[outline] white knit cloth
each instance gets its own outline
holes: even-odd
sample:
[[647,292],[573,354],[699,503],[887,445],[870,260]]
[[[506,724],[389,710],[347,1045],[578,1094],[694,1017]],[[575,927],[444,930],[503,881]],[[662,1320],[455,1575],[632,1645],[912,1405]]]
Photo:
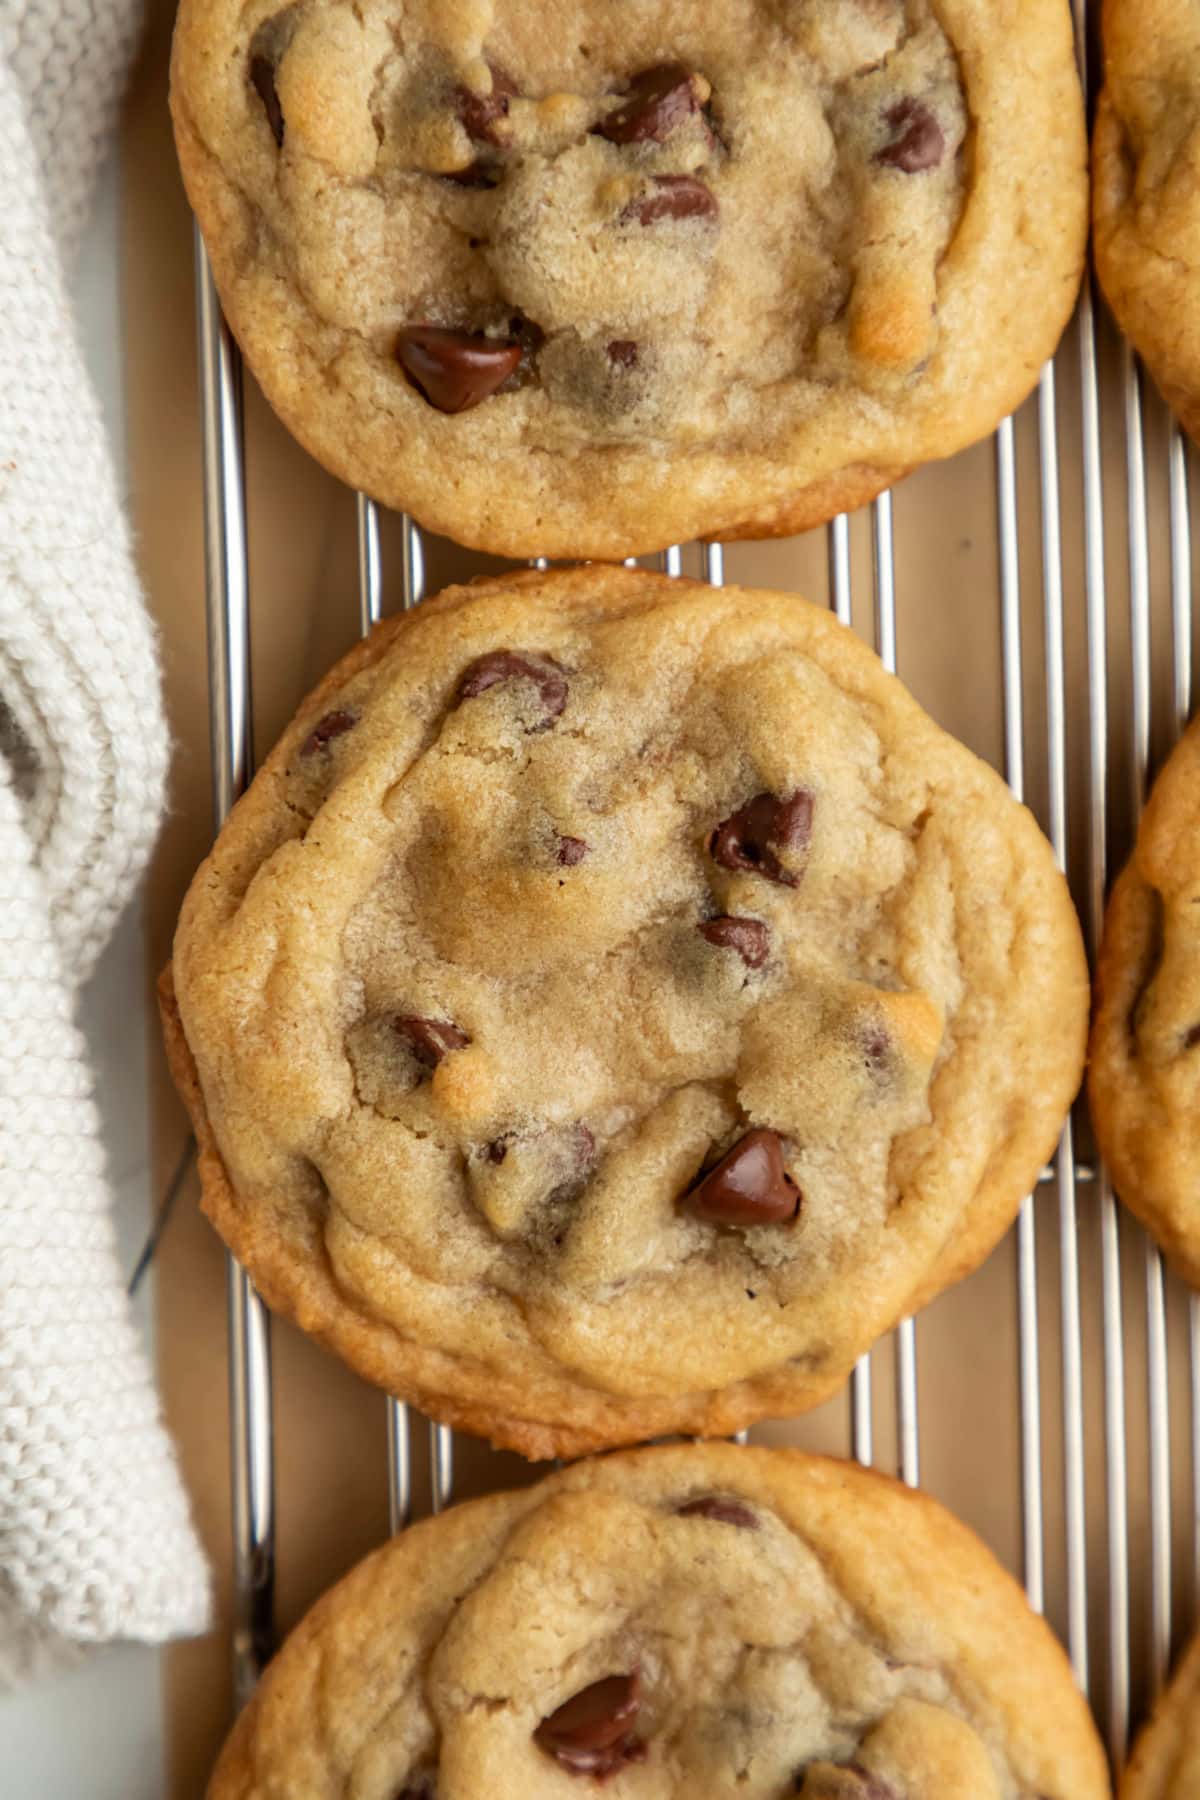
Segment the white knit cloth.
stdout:
[[79,355],[63,286],[114,119],[139,20],[133,0],[0,0],[0,1683],[75,1645],[122,1637],[158,1640],[203,1629],[208,1615],[208,1577],[116,1259],[99,1125],[83,1041],[74,1022],[76,996],[144,869],[161,813],[167,752],[152,631],[142,604],[100,414]]

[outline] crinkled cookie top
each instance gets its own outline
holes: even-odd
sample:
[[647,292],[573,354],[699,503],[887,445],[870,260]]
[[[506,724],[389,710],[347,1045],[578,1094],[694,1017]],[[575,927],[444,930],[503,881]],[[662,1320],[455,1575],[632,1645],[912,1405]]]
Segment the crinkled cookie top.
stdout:
[[307,1800],[493,1800],[496,1795],[575,1800],[601,1792],[620,1800],[1108,1800],[1105,1759],[1063,1654],[1011,1581],[967,1530],[926,1499],[858,1470],[785,1452],[711,1446],[642,1452],[579,1465],[525,1493],[491,1497],[400,1535],[320,1603],[274,1662],[218,1767],[209,1800],[259,1800],[303,1793]]
[[[853,464],[879,461],[895,472],[989,428],[1054,344],[1078,277],[1083,231],[1083,151],[1067,21],[1060,6],[1037,0],[1002,27],[981,0],[634,0],[517,6],[483,0],[301,0],[194,3],[181,12],[174,96],[184,166],[234,325],[283,417],[340,473],[470,543],[504,532],[518,553],[629,550],[637,511],[655,506],[675,537],[740,521]],[[503,501],[477,491],[497,479],[496,457],[511,458]],[[954,274],[942,266],[980,189]],[[1017,96],[1027,138],[1008,143]],[[555,475],[555,459],[582,457],[588,467]],[[665,454],[678,463],[673,483],[658,468]]]
[[935,727],[851,632],[796,598],[598,567],[457,589],[376,635],[302,709],[193,884],[176,942],[175,983],[188,1044],[247,1241],[238,1245],[274,1289],[333,1277],[320,1309],[356,1313],[455,1360],[423,1375],[443,1397],[478,1382],[488,1430],[503,1437],[508,1413],[614,1439],[712,1421],[701,1396],[760,1379],[762,1391],[724,1396],[743,1416],[816,1398],[905,1307],[979,1261],[1007,1223],[1052,1142],[1079,1075],[1088,994],[1077,925],[1047,844],[995,775]]

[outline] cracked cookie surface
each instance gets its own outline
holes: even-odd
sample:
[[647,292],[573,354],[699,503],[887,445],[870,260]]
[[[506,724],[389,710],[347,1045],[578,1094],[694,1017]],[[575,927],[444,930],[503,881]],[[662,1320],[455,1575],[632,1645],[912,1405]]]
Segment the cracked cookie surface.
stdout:
[[230,321],[276,410],[314,454],[345,479],[462,542],[513,555],[618,556],[703,534],[768,535],[804,528],[874,494],[919,462],[948,454],[989,431],[1028,391],[1068,317],[1081,272],[1086,225],[1085,143],[1067,8],[1052,0],[780,0],[627,0],[619,7],[569,0],[520,7],[495,0],[183,0],[176,34],[172,102],[182,165]]
[[1089,1062],[1089,1099],[1096,1135],[1123,1202],[1144,1221],[1190,1285],[1200,1288],[1200,723],[1194,721],[1161,770],[1144,812],[1131,859],[1114,884],[1107,908],[1097,975],[1097,999]]
[[1200,1637],[1194,1639],[1137,1741],[1119,1787],[1119,1800],[1191,1800],[1200,1790]]
[[188,893],[176,939],[168,1022],[177,1072],[201,1136],[206,1207],[265,1293],[369,1376],[439,1415],[536,1456],[678,1432],[715,1432],[818,1402],[881,1331],[987,1255],[1050,1151],[1081,1070],[1089,990],[1076,919],[1045,839],[993,772],[940,731],[853,633],[797,597],[600,566],[487,580],[445,594],[379,629],[312,694],[235,811]]
[[1013,1582],[973,1534],[929,1499],[870,1472],[792,1451],[712,1445],[643,1450],[576,1465],[524,1492],[490,1496],[408,1529],[361,1565],[315,1607],[273,1662],[216,1768],[208,1800],[266,1800],[303,1793],[307,1800],[492,1800],[496,1794],[568,1799],[602,1792],[616,1800],[1027,1800],[1104,1800],[1110,1792],[1104,1756],[1062,1650]]
[[1190,0],[1104,0],[1105,85],[1098,99],[1093,141],[1093,202],[1095,262],[1104,293],[1121,327],[1143,358],[1165,398],[1191,436],[1200,438],[1200,16]]

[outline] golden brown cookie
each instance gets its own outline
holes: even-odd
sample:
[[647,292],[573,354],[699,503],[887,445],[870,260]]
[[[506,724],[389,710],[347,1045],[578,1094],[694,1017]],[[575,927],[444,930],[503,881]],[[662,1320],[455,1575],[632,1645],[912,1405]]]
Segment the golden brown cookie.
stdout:
[[1145,361],[1166,400],[1192,435],[1200,435],[1200,15],[1190,0],[1104,0],[1105,85],[1098,102],[1093,144],[1093,197],[1095,260],[1104,291],[1121,327]]
[[334,1800],[493,1800],[497,1795],[549,1800],[603,1792],[617,1800],[1009,1800],[1107,1800],[1106,1762],[1063,1651],[1012,1580],[971,1532],[931,1500],[882,1476],[794,1451],[712,1445],[648,1449],[575,1465],[523,1492],[492,1495],[410,1528],[362,1563],[314,1608],[275,1658],[217,1765],[207,1800]]
[[1097,975],[1096,1010],[1090,1049],[1089,1096],[1096,1135],[1121,1197],[1159,1241],[1186,1280],[1200,1288],[1200,720],[1192,724],[1158,776],[1139,828],[1134,854],[1113,887],[1107,910]]
[[682,1431],[716,1433],[819,1402],[881,1331],[979,1263],[1006,1228],[1052,1146],[1081,1073],[1089,989],[1076,918],[1047,843],[995,774],[936,727],[855,635],[798,597],[601,566],[480,581],[376,629],[308,699],[228,823],[185,900],[165,1002],[174,1065],[201,1138],[205,1208],[266,1294],[371,1378],[450,1421],[540,1457]]
[[523,6],[504,0],[182,0],[175,42],[172,103],[181,162],[229,319],[272,405],[311,452],[343,479],[464,543],[515,556],[615,557],[702,535],[772,535],[803,529],[872,496],[919,462],[948,455],[986,433],[1026,395],[1065,325],[1077,290],[1086,239],[1086,142],[1065,0],[1026,0],[998,15],[994,0],[554,0]]
[[1200,1637],[1193,1641],[1150,1720],[1138,1738],[1119,1787],[1119,1800],[1194,1800],[1200,1792]]

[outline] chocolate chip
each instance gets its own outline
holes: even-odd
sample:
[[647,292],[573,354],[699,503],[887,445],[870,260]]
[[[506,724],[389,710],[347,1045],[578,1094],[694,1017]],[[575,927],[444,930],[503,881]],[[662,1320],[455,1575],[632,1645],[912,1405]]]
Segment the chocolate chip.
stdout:
[[556,859],[559,866],[570,867],[578,865],[588,853],[589,847],[586,841],[579,838],[568,836],[561,836],[558,841]]
[[883,116],[891,135],[889,141],[876,155],[875,160],[908,174],[928,171],[939,165],[944,153],[944,135],[935,117],[923,102],[906,97],[889,108]]
[[1182,1042],[1182,1049],[1187,1050],[1195,1048],[1200,1042],[1200,1023],[1189,1028],[1184,1034]]
[[397,337],[396,356],[412,381],[433,407],[451,416],[467,411],[490,397],[516,369],[521,359],[521,345],[479,334],[433,326],[404,327]]
[[620,367],[630,369],[638,364],[638,346],[636,342],[628,340],[613,340],[607,345],[606,353],[609,360]]
[[770,933],[768,926],[761,921],[746,917],[722,915],[699,923],[697,930],[710,943],[717,947],[733,949],[749,969],[759,969],[765,962],[769,953]]
[[470,664],[461,681],[457,697],[460,702],[480,695],[497,685],[513,679],[527,679],[536,686],[545,714],[541,729],[545,729],[563,712],[569,691],[565,671],[551,657],[499,650],[484,654]]
[[718,1224],[751,1225],[794,1220],[802,1202],[799,1188],[784,1166],[782,1141],[776,1132],[761,1128],[750,1131],[680,1200],[684,1208],[698,1218]]
[[532,1736],[540,1748],[573,1773],[589,1773],[601,1779],[645,1755],[645,1746],[633,1736],[633,1724],[640,1707],[640,1673],[636,1669],[631,1673],[606,1677],[582,1689],[540,1722]]
[[786,868],[776,853],[779,849],[803,852],[810,841],[814,798],[806,789],[800,789],[781,799],[769,793],[761,793],[723,821],[710,835],[708,846],[714,861],[726,869],[753,871],[784,885],[797,886],[801,873]]
[[644,70],[631,78],[624,101],[594,127],[596,133],[618,145],[646,142],[661,142],[698,110],[700,103],[693,74],[681,63],[668,63]]
[[759,1523],[757,1515],[741,1501],[727,1496],[712,1495],[698,1498],[676,1507],[676,1515],[682,1517],[698,1517],[743,1529],[757,1529]]
[[697,218],[714,219],[719,211],[717,198],[706,184],[689,175],[663,175],[653,177],[653,191],[630,202],[621,213],[620,220],[648,226],[662,220]]
[[450,1021],[402,1014],[393,1020],[396,1032],[407,1041],[415,1056],[425,1067],[434,1068],[451,1052],[464,1048],[471,1042],[469,1037]]
[[510,100],[518,95],[517,85],[507,73],[496,65],[489,63],[492,85],[490,93],[482,96],[464,85],[455,88],[454,97],[457,114],[469,137],[478,142],[500,145],[505,141],[504,134],[496,130],[499,122],[508,117]]
[[309,757],[324,749],[330,741],[350,731],[358,722],[356,714],[340,709],[329,712],[321,718],[302,744],[300,753],[302,757]]
[[249,79],[261,102],[277,146],[282,147],[285,131],[285,122],[275,83],[275,62],[265,54],[253,53],[249,62]]

